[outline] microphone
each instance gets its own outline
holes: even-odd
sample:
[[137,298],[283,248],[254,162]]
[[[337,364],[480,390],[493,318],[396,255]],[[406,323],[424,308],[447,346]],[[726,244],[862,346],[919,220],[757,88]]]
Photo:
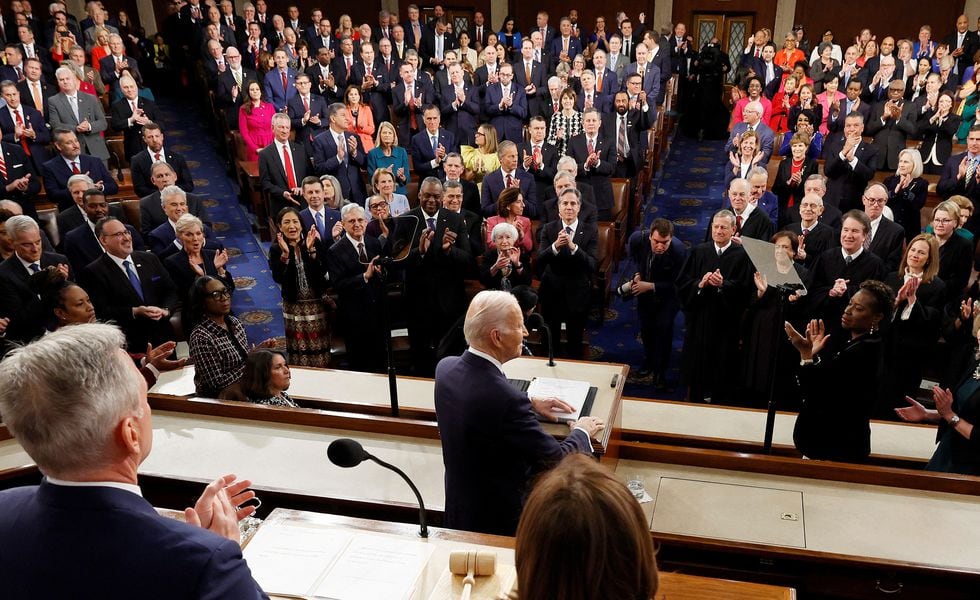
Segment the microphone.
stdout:
[[377,458],[366,451],[358,441],[348,438],[340,438],[330,443],[327,453],[330,461],[337,466],[344,468],[352,468],[366,460],[370,460],[400,475],[414,492],[419,505],[420,537],[424,538],[428,537],[426,513],[422,497],[418,489],[408,476],[399,468]]
[[549,360],[547,366],[551,367],[555,366],[554,359],[554,355],[553,342],[550,329],[542,317],[539,313],[530,313],[527,318],[527,325],[535,329],[541,329],[545,332],[545,336],[547,341],[548,353]]

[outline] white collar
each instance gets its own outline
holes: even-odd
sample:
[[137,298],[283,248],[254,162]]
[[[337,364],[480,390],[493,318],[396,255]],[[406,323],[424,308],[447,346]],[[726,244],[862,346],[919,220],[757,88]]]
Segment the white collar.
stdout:
[[[25,261],[15,252],[14,254],[21,263],[26,270],[31,274],[33,274],[33,272],[30,268],[31,265],[35,263]],[[41,259],[35,262],[41,267]],[[43,253],[42,256],[43,259]]]
[[565,224],[563,220],[561,221],[562,223],[562,229],[569,228],[572,230],[573,234],[577,231],[579,221],[577,217],[576,220],[569,224]]
[[504,374],[503,368],[501,363],[497,359],[490,355],[486,353],[476,349],[471,346],[466,350],[474,355],[484,359],[488,361],[492,364],[503,374]]
[[[345,236],[347,239],[355,249],[357,248],[358,244],[364,244],[364,238],[363,238],[359,241],[356,240],[349,234],[345,232]],[[317,211],[312,211],[315,212]]]
[[[741,216],[743,220],[743,224],[746,221],[751,213],[756,207],[751,201],[747,201],[745,207],[740,215],[736,214],[736,216]],[[731,210],[734,212],[734,209]]]
[[46,475],[46,479],[49,484],[66,487],[108,487],[123,490],[137,495],[142,497],[142,492],[138,485],[118,482],[106,481],[100,481],[84,482],[60,480]]
[[126,272],[126,268],[123,264],[126,260],[132,263],[135,270],[135,263],[130,255],[124,258],[120,258],[107,252],[106,254],[116,263],[119,268]]
[[726,251],[731,247],[732,243],[731,238],[728,243],[724,246],[722,247],[718,247],[716,243],[713,242],[716,254],[720,251],[720,252],[724,253]]
[[840,248],[842,257],[846,259],[849,255],[852,260],[856,259],[862,254],[864,250],[863,246],[857,250],[854,254],[848,255],[847,251],[843,249],[843,247]]
[[439,209],[434,213],[430,215],[420,208],[421,213],[422,212],[424,221],[425,220],[432,219],[438,219]]

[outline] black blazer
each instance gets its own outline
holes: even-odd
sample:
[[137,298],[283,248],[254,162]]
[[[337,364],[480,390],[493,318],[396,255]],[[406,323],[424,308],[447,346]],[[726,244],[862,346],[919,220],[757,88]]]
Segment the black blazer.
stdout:
[[[113,103],[110,109],[110,123],[113,130],[124,132],[124,147],[127,160],[131,158],[146,148],[143,138],[143,126],[135,122],[129,125],[128,120],[133,114],[129,101],[124,98]],[[160,123],[161,114],[155,102],[138,96],[137,101],[138,108],[142,109],[147,117],[155,123]]]
[[[101,256],[104,252],[103,248],[88,223],[84,223],[64,234],[61,241],[61,246],[71,265],[74,272],[81,273],[87,265]],[[127,224],[125,226],[132,236],[134,250],[145,250],[143,239],[135,228]]]
[[935,146],[936,158],[940,166],[927,163],[927,172],[941,173],[941,167],[949,161],[952,151],[953,139],[961,123],[961,116],[952,113],[940,123],[933,123],[929,120],[935,115],[932,110],[920,116],[918,123],[918,132],[922,139],[922,143],[919,150],[924,162],[928,160]]
[[596,252],[598,240],[598,232],[596,227],[586,223],[580,219],[572,240],[579,248],[573,255],[567,247],[561,248],[557,254],[552,250],[552,245],[565,225],[560,220],[547,223],[540,228],[539,235],[536,267],[540,280],[539,294],[542,304],[564,307],[566,313],[582,313],[588,310],[591,287],[591,277],[596,268]]
[[591,185],[595,193],[597,211],[611,210],[613,203],[613,193],[610,179],[616,167],[615,142],[603,137],[600,131],[597,139],[594,150],[599,153],[599,162],[597,166],[587,170],[585,164],[588,157],[587,139],[585,133],[581,133],[569,139],[567,154],[573,157],[579,165],[577,179]]
[[[0,263],[0,317],[10,319],[5,335],[7,339],[26,343],[43,334],[47,316],[38,296],[29,288],[29,274],[15,254]],[[70,263],[65,256],[51,252],[43,252],[40,261],[41,268]]]
[[[149,238],[150,233],[168,220],[163,210],[159,191],[154,191],[140,199],[140,230],[144,238]],[[187,192],[188,212],[202,220],[206,225],[210,223],[210,218],[203,203],[204,197]],[[112,211],[112,205],[109,210]]]
[[557,173],[557,163],[560,157],[557,148],[543,140],[541,147],[542,164],[539,168],[538,163],[532,163],[529,169],[524,169],[524,156],[533,156],[533,145],[529,142],[518,143],[518,169],[528,173],[534,177],[537,198],[541,201],[547,196],[548,190],[554,188],[554,178]]
[[[138,196],[142,198],[158,191],[151,178],[151,173],[153,161],[148,149],[144,148],[130,158],[130,166],[134,189]],[[193,192],[195,188],[192,175],[186,161],[182,155],[166,148],[165,145],[163,154],[166,162],[172,166],[176,173],[177,177],[175,184],[187,193]]]
[[[58,93],[58,89],[50,84],[42,78],[39,82],[41,91],[43,111],[43,116],[48,116],[48,101],[54,95]],[[26,79],[17,83],[16,86],[20,94],[21,102],[34,107],[33,100],[28,80]],[[42,58],[42,65],[47,65],[47,63],[42,56],[51,54],[45,52],[37,57]]]
[[[263,191],[269,195],[270,212],[274,215],[287,203],[282,194],[289,190],[288,180],[279,153],[277,143],[274,141],[258,152],[258,162],[260,182]],[[295,177],[295,182],[299,186],[305,177],[314,173],[304,145],[296,142],[289,143]]]
[[[47,148],[51,141],[51,134],[42,114],[35,109],[31,104],[25,104],[22,97],[21,107],[25,127],[31,127],[37,135],[33,140],[27,139],[27,145],[31,153],[31,160],[34,172],[39,172],[41,165],[49,159],[49,153]],[[9,109],[0,109],[0,129],[3,133],[3,141],[22,147],[20,141],[15,136],[15,120],[11,117]]]
[[913,112],[913,103],[903,101],[901,115],[897,120],[889,118],[883,124],[882,119],[887,101],[879,102],[874,106],[870,120],[866,123],[864,134],[874,137],[874,143],[877,147],[880,160],[880,169],[894,172],[897,168],[899,152],[905,149],[908,137],[917,135],[916,116]]
[[[281,259],[282,251],[278,244],[273,244],[270,249],[269,260],[269,266],[275,282],[280,284],[283,299],[290,302],[296,302],[298,297],[297,266],[295,250],[290,246],[288,262],[284,264]],[[301,258],[307,282],[315,295],[322,296],[328,288],[327,275],[327,270],[324,264],[326,249],[322,241],[317,240],[315,244],[317,258],[312,258],[306,249],[305,236],[301,241]]]
[[[421,235],[426,226],[425,216],[419,206],[396,219],[396,227],[414,217],[419,221],[412,240],[412,250],[407,262],[405,287],[413,310],[423,311],[437,303],[444,315],[461,315],[467,303],[463,281],[464,276],[471,272],[473,258],[464,221],[461,215],[444,209],[439,209],[437,216],[435,235],[425,255],[419,253],[418,246]],[[446,229],[452,230],[457,236],[454,244],[447,253],[441,250],[441,240]]]
[[824,149],[825,160],[824,171],[827,178],[827,191],[824,197],[824,203],[838,207],[843,212],[855,208],[862,208],[861,198],[868,182],[873,178],[879,162],[877,147],[862,141],[855,152],[857,163],[853,168],[839,157],[845,143],[843,134],[831,134],[825,144]]
[[905,229],[906,239],[910,240],[921,232],[921,210],[926,201],[929,183],[921,177],[913,179],[909,185],[896,192],[896,188],[900,180],[899,176],[893,175],[883,181],[889,195],[888,205],[892,210],[895,222],[899,224]]
[[808,177],[819,172],[817,161],[805,157],[801,172],[800,183],[792,186],[788,182],[791,176],[793,157],[785,157],[779,163],[776,176],[772,186],[772,192],[777,196],[780,225],[784,225],[789,222],[788,205],[790,197],[795,198],[794,207],[798,207],[804,196],[804,185]]
[[134,317],[132,309],[139,306],[154,306],[173,311],[177,303],[176,289],[170,276],[158,258],[150,252],[132,252],[131,258],[140,280],[143,293],[142,300],[123,271],[108,254],[104,254],[87,266],[80,276],[81,285],[89,294],[100,321],[113,321],[119,325],[126,335],[128,347],[136,351],[145,349],[148,343],[158,344],[172,339],[173,334],[167,317],[156,321],[140,317]]
[[41,189],[41,182],[32,162],[19,144],[1,142],[0,146],[2,150],[7,176],[0,175],[0,185],[5,186],[17,179],[30,175],[27,189],[23,192],[18,190],[3,193],[4,198],[13,200],[21,205],[25,215],[30,216],[37,221],[37,216],[34,199]]
[[[498,258],[498,252],[496,248],[490,248],[483,254],[479,277],[480,282],[486,289],[501,290],[503,277],[502,270],[493,275],[491,268]],[[532,285],[532,274],[529,254],[522,251],[519,258],[520,272],[513,268],[508,278],[509,286],[508,290],[519,285]]]
[[[886,273],[881,259],[872,252],[864,251],[848,265],[844,260],[841,248],[834,247],[827,250],[817,258],[813,268],[813,284],[811,292],[807,297],[821,317],[831,325],[831,330],[839,336],[843,335],[839,330],[839,319],[850,297],[856,293],[863,282],[870,279],[881,280]],[[846,293],[840,297],[829,297],[829,292],[838,278],[848,280]]]
[[902,226],[882,216],[877,230],[870,244],[870,250],[883,261],[886,272],[892,272],[898,268],[905,246],[905,231]]
[[[364,281],[365,266],[360,261],[356,249],[344,235],[332,245],[326,255],[326,263],[331,287],[338,293],[337,310],[337,325],[345,331],[357,331],[363,324],[376,321],[378,317],[383,288],[379,277],[372,277],[369,282]],[[366,257],[370,260],[382,253],[382,243],[376,238],[366,235],[363,239]]]
[[[199,275],[191,268],[186,251],[182,250],[167,257],[164,261],[164,265],[169,273],[174,283],[179,304],[183,304],[187,300],[188,292]],[[201,265],[206,275],[220,279],[232,293],[235,289],[234,279],[227,269],[224,277],[220,276],[214,263],[216,250],[202,249],[201,253],[203,261]]]
[[968,240],[954,232],[946,242],[940,246],[940,263],[938,276],[947,284],[947,300],[956,300],[961,296],[969,280],[973,264],[973,246]]
[[[835,248],[839,246],[838,236],[832,227],[818,220],[803,239],[803,243],[805,255],[803,263],[808,269],[812,269],[818,257],[830,248]],[[788,223],[788,225],[784,228],[800,236],[802,232],[802,223],[799,221]]]
[[[238,130],[238,121],[239,109],[246,95],[241,88],[233,100],[232,95],[232,88],[237,86],[234,76],[230,70],[226,69],[223,73],[218,74],[215,92],[215,102],[218,108],[223,112],[230,129]],[[252,69],[242,66],[242,88],[249,80],[258,80],[256,72]]]

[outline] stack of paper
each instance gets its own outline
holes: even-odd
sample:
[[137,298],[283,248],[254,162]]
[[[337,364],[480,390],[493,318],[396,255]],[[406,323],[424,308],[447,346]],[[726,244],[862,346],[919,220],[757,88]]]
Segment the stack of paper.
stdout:
[[555,415],[561,420],[574,421],[580,418],[590,390],[590,383],[586,381],[559,379],[555,378],[535,377],[530,383],[527,391],[528,397],[538,397],[542,398],[555,397],[566,402],[574,408],[574,413],[563,413],[555,411]]

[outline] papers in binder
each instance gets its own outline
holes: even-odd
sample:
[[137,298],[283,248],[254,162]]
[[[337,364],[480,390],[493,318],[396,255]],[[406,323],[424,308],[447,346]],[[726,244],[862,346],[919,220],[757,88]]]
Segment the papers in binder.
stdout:
[[574,412],[570,413],[555,412],[559,420],[574,421],[580,418],[590,391],[590,383],[585,381],[539,377],[535,377],[530,383],[527,391],[528,397],[538,397],[542,398],[555,397],[564,401],[574,408]]
[[268,594],[307,598],[322,598],[332,600],[366,600],[379,598],[407,600],[411,597],[432,552],[432,547],[422,542],[402,540],[388,536],[349,533],[337,528],[316,527],[305,523],[301,526],[293,526],[286,523],[268,522],[263,524],[245,549],[244,554],[255,579]]

